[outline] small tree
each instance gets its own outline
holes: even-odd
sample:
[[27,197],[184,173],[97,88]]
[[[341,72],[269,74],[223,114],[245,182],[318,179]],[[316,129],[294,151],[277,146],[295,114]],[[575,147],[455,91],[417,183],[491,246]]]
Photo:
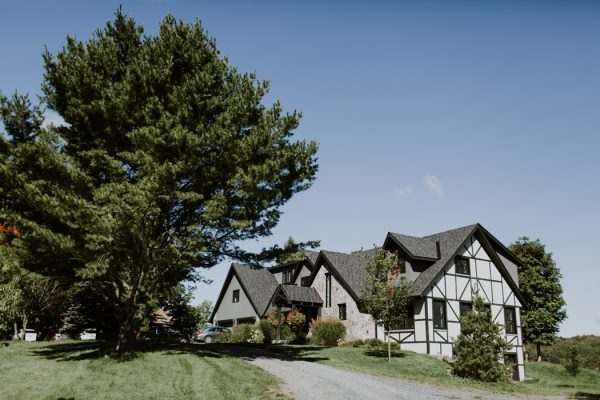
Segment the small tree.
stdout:
[[453,366],[454,375],[489,382],[494,382],[502,380],[508,380],[508,374],[505,367],[500,361],[505,351],[512,347],[505,341],[501,334],[500,327],[492,321],[491,314],[484,306],[483,300],[475,293],[474,308],[461,318],[461,333],[454,343],[453,349],[455,360]]
[[213,310],[213,303],[207,300],[205,300],[193,308],[193,312],[195,320],[197,326],[201,326],[206,324],[209,320]]
[[554,343],[561,323],[566,317],[565,302],[562,296],[563,291],[560,282],[561,275],[559,269],[552,258],[552,254],[545,251],[545,247],[539,240],[533,241],[526,237],[522,237],[508,247],[524,262],[519,271],[519,282],[520,290],[527,303],[527,307],[522,309],[521,316],[524,342],[536,344],[537,360],[541,362],[541,345],[550,345]]
[[368,262],[366,270],[367,272],[367,277],[363,291],[362,301],[368,313],[371,314],[377,325],[383,325],[385,331],[388,335],[388,361],[391,362],[391,344],[389,340],[389,332],[391,327],[402,322],[407,318],[411,301],[412,284],[403,277],[400,276],[400,269],[398,263],[398,258],[396,254],[382,249],[376,249],[373,255]]
[[580,361],[578,355],[578,351],[576,347],[572,347],[569,351],[569,353],[565,363],[564,364],[565,369],[569,375],[573,376],[573,387],[576,388],[576,377],[579,372],[580,366]]

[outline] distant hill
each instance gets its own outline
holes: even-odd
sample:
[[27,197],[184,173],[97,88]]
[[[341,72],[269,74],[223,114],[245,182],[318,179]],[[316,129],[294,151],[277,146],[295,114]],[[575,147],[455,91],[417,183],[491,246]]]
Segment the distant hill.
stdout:
[[[544,361],[560,364],[567,356],[568,350],[572,347],[576,347],[581,361],[581,365],[588,368],[596,370],[600,370],[600,336],[586,335],[584,336],[577,336],[569,338],[560,338],[553,346],[542,346],[542,357]],[[535,346],[527,345],[526,349],[529,354],[529,360],[535,360]]]

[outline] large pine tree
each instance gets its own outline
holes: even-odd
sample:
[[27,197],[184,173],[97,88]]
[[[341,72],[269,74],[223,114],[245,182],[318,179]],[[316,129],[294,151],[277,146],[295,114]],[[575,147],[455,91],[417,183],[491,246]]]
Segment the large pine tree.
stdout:
[[[278,102],[268,107],[261,102],[269,87],[268,82],[258,81],[253,74],[241,74],[221,55],[198,21],[190,25],[167,15],[156,36],[144,35],[143,28],[120,11],[86,43],[70,37],[61,52],[44,54],[45,72],[43,88],[45,105],[63,117],[65,126],[41,128],[41,112],[22,98],[2,99],[7,137],[0,139],[0,182],[0,223],[5,221],[19,227],[24,234],[17,245],[23,250],[23,265],[30,270],[70,280],[89,280],[104,288],[107,303],[115,305],[119,329],[117,351],[124,348],[148,311],[148,305],[156,304],[181,281],[199,279],[198,267],[212,267],[226,256],[247,260],[259,259],[262,255],[246,253],[237,246],[240,241],[268,236],[279,221],[282,206],[296,193],[309,188],[317,173],[316,143],[293,140],[293,132],[298,126],[300,114],[285,114]],[[278,252],[266,251],[272,257]]]
[[522,309],[521,316],[523,334],[525,343],[531,343],[536,345],[537,359],[541,361],[541,345],[552,345],[556,339],[562,321],[566,318],[565,303],[562,295],[563,291],[560,281],[561,277],[560,271],[553,259],[551,253],[547,253],[544,246],[539,240],[533,241],[526,237],[522,237],[508,247],[524,262],[519,271],[520,290],[528,306]]

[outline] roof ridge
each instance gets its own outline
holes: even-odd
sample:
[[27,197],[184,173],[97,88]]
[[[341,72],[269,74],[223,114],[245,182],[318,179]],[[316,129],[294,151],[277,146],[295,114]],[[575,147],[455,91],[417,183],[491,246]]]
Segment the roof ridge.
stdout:
[[473,223],[475,224],[471,224],[448,230],[440,232],[425,236],[419,239],[431,239],[435,236],[449,233],[461,230],[468,228],[473,228],[478,225],[481,225],[478,223]]

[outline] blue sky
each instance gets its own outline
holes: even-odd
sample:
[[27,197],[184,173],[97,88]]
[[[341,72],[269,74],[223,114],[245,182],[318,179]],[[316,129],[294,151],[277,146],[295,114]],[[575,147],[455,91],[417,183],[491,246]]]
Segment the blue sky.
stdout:
[[[600,23],[600,3],[588,1],[554,2],[505,1],[501,2],[447,1],[401,2],[316,1],[312,2],[141,1],[4,2],[0,14],[0,90],[7,95],[15,90],[33,95],[40,94],[43,46],[54,52],[64,44],[66,33],[85,40],[111,16],[119,4],[152,34],[167,11],[189,22],[198,17],[233,65],[272,82],[268,102],[279,99],[286,110],[299,110],[304,114],[297,137],[318,140],[320,172],[313,187],[290,201],[272,239],[247,244],[253,249],[284,241],[290,235],[299,240],[320,239],[324,250],[349,251],[380,244],[388,230],[418,236],[479,222],[506,244],[523,235],[540,239],[553,254],[564,276],[562,280],[569,317],[560,331],[563,336],[600,333],[600,267],[597,254],[600,243],[600,134]],[[225,263],[205,272],[215,283],[198,286],[197,301],[216,298],[228,267]]]

